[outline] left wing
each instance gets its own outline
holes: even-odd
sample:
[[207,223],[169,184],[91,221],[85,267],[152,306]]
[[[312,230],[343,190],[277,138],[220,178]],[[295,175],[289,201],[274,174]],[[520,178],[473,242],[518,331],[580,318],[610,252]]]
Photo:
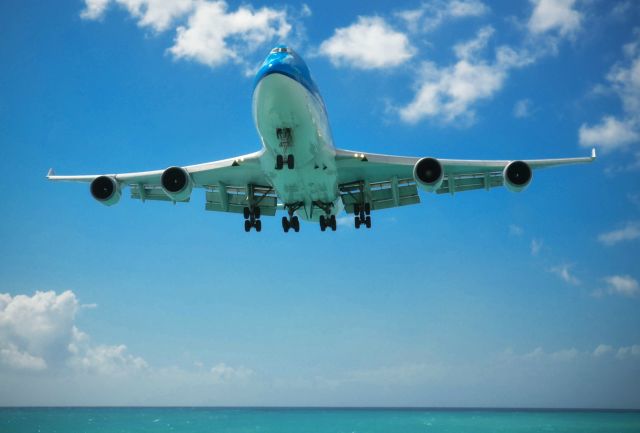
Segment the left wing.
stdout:
[[[171,167],[165,170],[158,170],[117,174],[59,176],[51,169],[46,177],[52,181],[63,181],[91,183],[91,194],[99,201],[107,205],[115,204],[119,199],[122,188],[128,186],[131,191],[131,198],[143,201],[152,200],[179,202],[188,202],[192,188],[202,188],[206,189],[206,210],[243,213],[244,208],[251,205],[251,200],[259,200],[262,215],[275,215],[277,205],[275,196],[264,173],[261,168],[259,159],[264,151],[261,151],[229,159],[181,167]],[[175,191],[169,191],[163,183],[163,174],[173,169],[174,179],[165,178],[164,182],[174,181]],[[180,173],[186,174],[181,179]]]
[[[454,193],[478,189],[490,189],[501,185],[515,191],[521,190],[529,184],[533,170],[564,165],[589,163],[595,160],[596,154],[594,148],[590,157],[514,161],[504,160],[464,160],[409,157],[365,153],[356,151],[336,150],[336,157],[339,183],[345,209],[350,212],[360,204],[369,203],[372,209],[382,209],[390,207],[419,203],[418,186],[422,186],[425,190],[438,193]],[[434,172],[440,171],[440,175],[433,178],[433,182],[422,182],[413,175],[418,163],[423,161],[431,165]],[[519,175],[521,179],[513,178],[514,182],[509,181],[511,174]],[[528,167],[528,178],[523,178]]]

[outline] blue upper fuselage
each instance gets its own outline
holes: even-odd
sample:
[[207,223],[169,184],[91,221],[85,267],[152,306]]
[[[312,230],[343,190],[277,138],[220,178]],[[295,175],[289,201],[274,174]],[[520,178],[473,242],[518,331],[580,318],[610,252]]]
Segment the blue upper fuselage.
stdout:
[[276,45],[271,51],[259,69],[255,77],[253,86],[254,90],[261,80],[265,77],[271,74],[281,74],[293,79],[303,86],[320,101],[321,104],[324,108],[324,104],[317,87],[310,74],[308,67],[302,58],[292,50],[284,45]]

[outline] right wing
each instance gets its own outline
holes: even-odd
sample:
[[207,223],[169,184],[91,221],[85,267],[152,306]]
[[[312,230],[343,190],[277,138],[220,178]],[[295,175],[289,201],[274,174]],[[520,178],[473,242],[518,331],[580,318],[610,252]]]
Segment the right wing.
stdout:
[[[275,215],[277,201],[269,182],[261,168],[259,159],[264,150],[253,153],[223,160],[181,167],[189,174],[193,188],[202,188],[206,190],[206,210],[242,213],[244,209],[253,199],[258,200],[263,215]],[[91,175],[73,175],[65,176],[57,175],[51,169],[46,177],[52,181],[63,181],[92,183],[96,178],[104,176],[113,179],[121,190],[125,186],[130,188],[131,198],[143,201],[150,200],[188,202],[189,198],[177,200],[166,194],[161,184],[161,176],[165,170],[158,170],[117,174]]]
[[[410,157],[376,154],[336,149],[336,156],[340,191],[347,212],[353,212],[354,206],[363,203],[369,203],[374,210],[419,203],[418,186],[413,175],[413,169],[421,157]],[[451,194],[478,189],[486,190],[504,185],[503,170],[513,161],[507,160],[469,160],[437,159],[443,170],[443,180],[435,192],[439,194],[447,193]],[[596,159],[595,148],[590,157],[551,159],[523,160],[532,170],[574,164],[590,163]]]

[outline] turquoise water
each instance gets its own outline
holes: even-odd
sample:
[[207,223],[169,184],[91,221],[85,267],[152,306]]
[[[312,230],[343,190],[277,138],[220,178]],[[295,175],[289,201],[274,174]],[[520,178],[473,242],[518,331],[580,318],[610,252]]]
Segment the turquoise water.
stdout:
[[199,432],[232,433],[246,432],[309,433],[340,433],[365,432],[410,433],[414,432],[469,433],[527,432],[606,433],[640,432],[640,412],[529,411],[381,409],[271,409],[175,408],[2,408],[0,412],[0,433],[45,432],[73,433],[78,432]]

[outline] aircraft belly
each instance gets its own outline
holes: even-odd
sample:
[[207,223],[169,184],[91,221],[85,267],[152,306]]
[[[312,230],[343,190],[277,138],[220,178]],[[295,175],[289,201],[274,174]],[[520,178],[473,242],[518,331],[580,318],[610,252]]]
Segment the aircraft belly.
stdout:
[[[261,158],[261,165],[281,201],[286,204],[305,204],[303,210],[297,213],[304,219],[317,219],[321,213],[317,208],[314,215],[311,211],[311,204],[318,201],[324,203],[337,203],[339,199],[335,155],[323,106],[307,89],[291,78],[280,74],[271,74],[262,79],[254,93],[254,120],[266,151]],[[277,154],[292,154],[296,162],[294,169],[276,169],[276,158]],[[285,150],[276,132],[280,128],[291,128],[291,144]],[[339,206],[333,206],[338,212]]]

